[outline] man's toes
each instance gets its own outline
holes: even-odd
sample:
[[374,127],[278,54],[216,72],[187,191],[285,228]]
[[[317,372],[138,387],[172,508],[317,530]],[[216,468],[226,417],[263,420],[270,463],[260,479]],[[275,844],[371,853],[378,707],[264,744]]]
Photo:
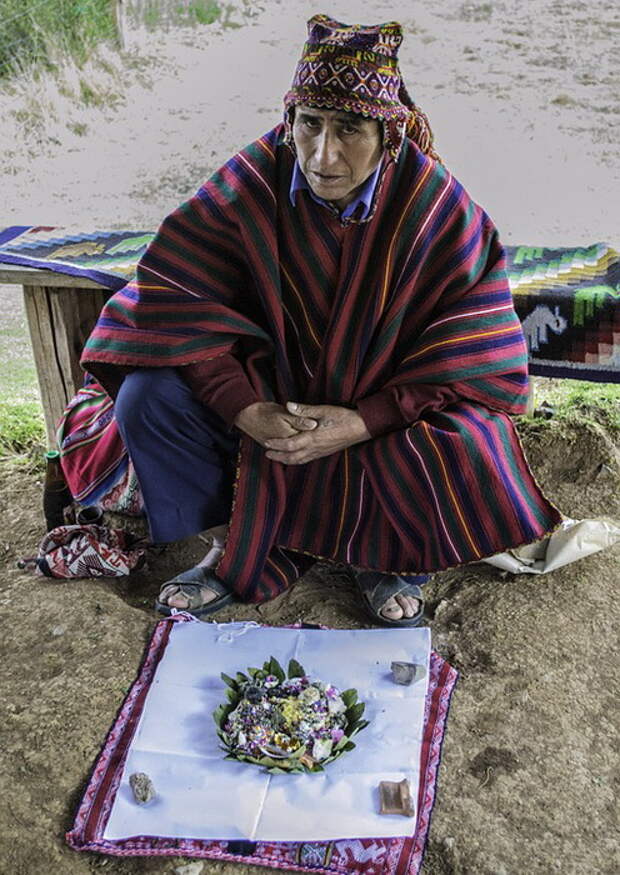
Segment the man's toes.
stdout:
[[176,585],[168,584],[161,589],[159,595],[159,601],[163,604],[168,604],[170,598],[171,598],[178,593],[178,588]]
[[175,592],[171,592],[168,596],[165,602],[170,608],[185,609],[189,606],[189,601],[188,597],[178,590]]
[[402,608],[395,598],[391,597],[385,604],[379,612],[388,619],[393,620],[401,619],[403,612]]
[[[180,610],[184,610],[190,608],[190,598],[182,592],[179,586],[171,584],[163,588],[160,592],[159,601],[171,608],[175,608]],[[211,588],[204,586],[200,586],[200,604],[203,605],[208,603],[218,596]],[[193,606],[198,608],[198,605]]]
[[404,617],[409,619],[415,616],[419,610],[419,601],[416,597],[399,595],[395,598],[402,609]]

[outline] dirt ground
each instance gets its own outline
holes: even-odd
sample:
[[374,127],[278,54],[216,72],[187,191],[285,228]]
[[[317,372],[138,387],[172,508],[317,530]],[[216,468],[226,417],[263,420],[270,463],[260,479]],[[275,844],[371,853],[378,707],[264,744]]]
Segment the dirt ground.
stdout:
[[[0,223],[151,228],[231,153],[276,122],[309,15],[323,10],[350,21],[402,20],[406,30],[402,67],[413,94],[430,116],[444,160],[497,221],[506,242],[569,245],[614,239],[620,190],[618,8],[614,2],[596,3],[596,18],[578,2],[497,2],[473,4],[437,0],[431,9],[383,2],[321,4],[264,2],[255,17],[240,18],[241,28],[210,28],[141,38],[128,62],[125,103],[112,112],[88,115],[81,137],[50,121],[51,139],[20,150],[11,139],[11,97],[0,98],[0,110],[9,121],[0,134],[4,210]],[[427,589],[427,611],[435,648],[461,671],[449,718],[424,875],[611,875],[620,869],[617,826],[618,608],[614,597],[620,578],[618,546],[545,576],[506,576],[487,566],[472,566],[438,575]],[[5,707],[1,730],[0,872],[12,875],[85,875],[103,868],[109,873],[172,873],[189,860],[119,859],[72,852],[64,842],[91,767],[137,667],[155,618],[151,606],[160,583],[201,553],[195,538],[152,560],[148,568],[122,583],[87,581],[54,584],[17,570],[16,558],[30,554],[42,535],[40,470],[11,458],[0,463],[2,582],[0,593],[2,620],[0,699]],[[571,421],[555,419],[520,426],[529,460],[543,489],[559,508],[571,517],[620,516],[620,441],[597,413],[576,411]],[[216,619],[249,618],[280,625],[301,619],[337,627],[366,626],[344,571],[322,564],[275,602],[223,611]],[[207,863],[190,873],[242,873],[253,868]],[[146,53],[153,60],[135,69]]]

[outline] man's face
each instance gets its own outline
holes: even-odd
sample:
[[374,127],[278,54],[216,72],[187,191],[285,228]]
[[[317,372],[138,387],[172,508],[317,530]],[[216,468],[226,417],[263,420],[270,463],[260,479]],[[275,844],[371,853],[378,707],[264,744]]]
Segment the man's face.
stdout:
[[295,108],[293,135],[299,164],[313,192],[318,196],[333,203],[341,210],[353,201],[360,187],[377,167],[383,152],[381,127],[379,122],[357,114],[299,105]]

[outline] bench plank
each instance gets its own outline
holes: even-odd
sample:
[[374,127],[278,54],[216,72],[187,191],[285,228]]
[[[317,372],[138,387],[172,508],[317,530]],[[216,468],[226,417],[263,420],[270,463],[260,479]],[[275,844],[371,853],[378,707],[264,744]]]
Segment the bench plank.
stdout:
[[32,287],[63,288],[100,289],[105,288],[101,284],[87,278],[60,273],[56,271],[5,264],[0,264],[0,284],[13,284],[26,285]]
[[83,382],[83,373],[79,365],[79,358],[84,344],[95,323],[100,311],[111,292],[101,287],[91,288],[57,288],[23,285],[24,301],[39,384],[49,447],[55,447],[55,432],[58,421],[65,407]]

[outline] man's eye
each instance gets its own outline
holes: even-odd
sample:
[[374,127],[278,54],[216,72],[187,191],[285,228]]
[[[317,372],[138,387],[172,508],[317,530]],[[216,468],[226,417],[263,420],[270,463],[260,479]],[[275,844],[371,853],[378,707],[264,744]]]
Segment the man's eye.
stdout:
[[346,125],[342,127],[342,132],[346,135],[350,135],[358,133],[358,128],[352,125]]
[[307,127],[314,128],[318,127],[318,120],[310,118],[306,118],[302,121]]

